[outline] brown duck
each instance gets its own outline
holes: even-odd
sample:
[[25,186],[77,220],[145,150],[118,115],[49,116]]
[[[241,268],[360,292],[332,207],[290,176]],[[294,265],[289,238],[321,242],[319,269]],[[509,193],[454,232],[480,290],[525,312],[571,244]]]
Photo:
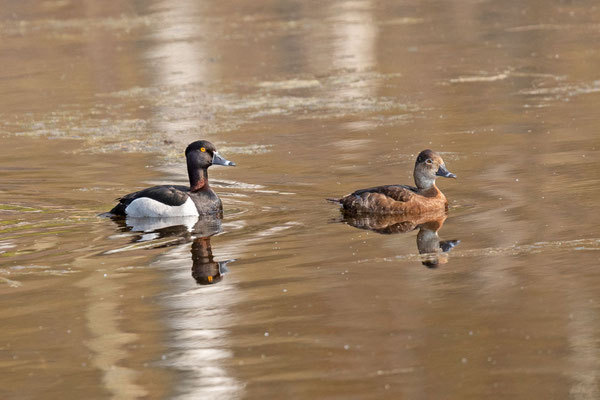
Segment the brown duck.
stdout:
[[341,204],[345,214],[390,214],[413,215],[435,212],[441,210],[447,210],[448,203],[446,198],[435,184],[437,177],[456,178],[455,174],[451,173],[446,169],[443,159],[433,151],[428,149],[422,151],[417,158],[414,170],[414,176],[416,187],[405,185],[388,185],[358,190],[340,199],[329,199]]

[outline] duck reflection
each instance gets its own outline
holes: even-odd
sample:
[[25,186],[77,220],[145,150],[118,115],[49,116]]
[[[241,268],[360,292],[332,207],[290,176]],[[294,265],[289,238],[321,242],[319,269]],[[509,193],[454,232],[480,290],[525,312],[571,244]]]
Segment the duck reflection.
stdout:
[[133,242],[137,243],[149,241],[156,241],[157,245],[152,248],[168,248],[176,246],[186,245],[191,242],[192,276],[199,285],[210,285],[221,281],[228,271],[227,264],[236,260],[215,261],[212,252],[211,237],[223,231],[220,216],[214,216],[163,218],[112,218],[121,228],[121,232],[134,232]]
[[447,263],[448,259],[448,252],[460,243],[460,240],[440,240],[438,233],[447,217],[446,212],[423,215],[413,217],[397,215],[351,215],[347,214],[343,215],[342,222],[360,229],[370,230],[382,234],[394,234],[411,232],[416,229],[420,229],[416,238],[418,251],[422,256],[422,264],[429,268],[436,268],[438,265]]
[[227,264],[236,260],[214,261],[211,246],[210,237],[200,237],[193,240],[191,251],[193,263],[192,268],[192,275],[198,284],[203,285],[208,285],[216,283],[222,280],[224,275],[228,272]]

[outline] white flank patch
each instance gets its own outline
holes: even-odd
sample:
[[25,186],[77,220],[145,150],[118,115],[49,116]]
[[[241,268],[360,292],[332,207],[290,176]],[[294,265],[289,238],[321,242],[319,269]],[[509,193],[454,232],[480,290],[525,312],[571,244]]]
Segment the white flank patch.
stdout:
[[188,198],[185,203],[180,206],[170,206],[149,198],[144,197],[133,200],[126,208],[125,212],[127,216],[136,217],[173,217],[194,216],[198,216],[199,214],[195,205],[191,198]]

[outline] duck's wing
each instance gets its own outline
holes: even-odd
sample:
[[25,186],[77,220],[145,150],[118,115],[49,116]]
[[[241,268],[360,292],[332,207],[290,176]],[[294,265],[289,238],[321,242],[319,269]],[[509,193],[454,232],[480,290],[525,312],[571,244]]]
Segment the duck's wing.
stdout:
[[408,201],[416,195],[417,188],[404,185],[387,185],[358,190],[351,194],[339,200],[345,210],[351,212],[392,212],[399,202],[403,203]]
[[119,203],[109,212],[116,215],[125,215],[125,210],[130,203],[139,198],[149,198],[160,202],[168,206],[180,206],[184,204],[189,197],[188,193],[189,189],[187,187],[178,185],[161,185],[144,189],[140,191],[128,194],[118,199]]
[[388,197],[396,201],[406,202],[407,201],[414,196],[417,191],[417,188],[405,185],[385,185],[376,187],[358,190],[346,197],[353,196],[368,196],[372,194],[380,194],[384,196]]

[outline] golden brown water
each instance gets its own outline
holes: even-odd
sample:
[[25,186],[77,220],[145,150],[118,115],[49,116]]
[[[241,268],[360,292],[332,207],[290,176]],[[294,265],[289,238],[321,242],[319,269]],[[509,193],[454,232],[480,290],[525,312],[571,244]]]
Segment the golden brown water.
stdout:
[[[0,280],[0,399],[114,398],[251,399],[275,398],[404,399],[597,399],[600,395],[600,235],[599,190],[600,8],[595,2],[404,1],[256,2],[2,2],[0,9]],[[194,236],[181,227],[141,233],[96,215],[111,208],[114,198],[153,183],[186,182],[182,153],[186,144],[200,138],[211,140],[238,168],[210,168],[213,185],[224,201],[225,215],[221,228]],[[439,151],[459,179],[438,182],[452,206],[443,226],[400,233],[364,229],[373,221],[343,221],[337,207],[323,200],[377,184],[410,183],[415,154],[426,147]],[[438,241],[461,240],[458,246],[435,257],[437,268],[426,268],[421,249]]]

